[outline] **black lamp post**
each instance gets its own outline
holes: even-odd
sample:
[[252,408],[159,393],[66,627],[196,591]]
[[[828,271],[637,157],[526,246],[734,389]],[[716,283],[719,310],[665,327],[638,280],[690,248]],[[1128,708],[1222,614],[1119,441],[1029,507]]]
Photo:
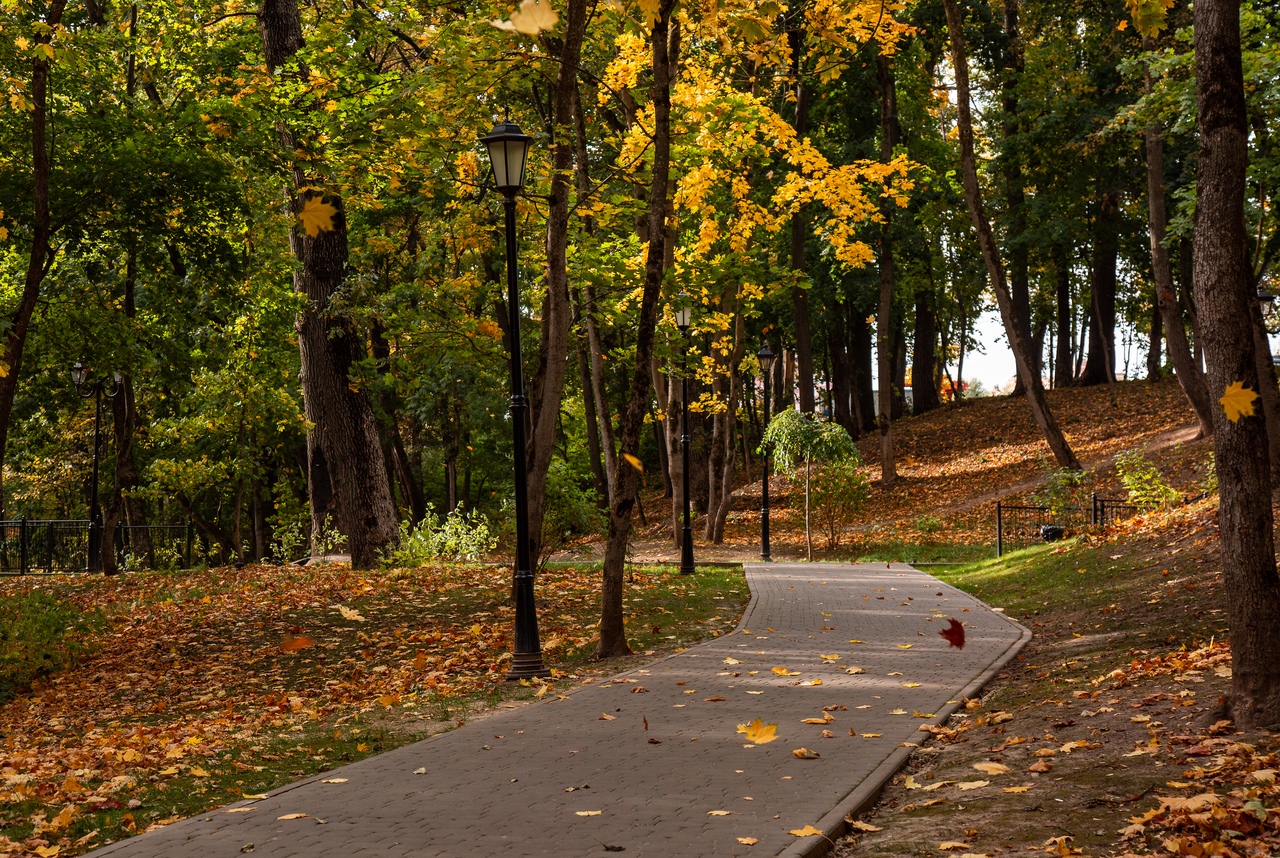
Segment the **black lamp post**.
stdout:
[[[762,442],[761,446],[763,461],[761,528],[761,560],[770,561],[769,509],[769,464],[768,447]],[[757,354],[764,385],[764,427],[767,431],[770,419],[770,384],[772,367],[776,356],[766,343]]]
[[691,522],[689,480],[689,469],[690,437],[688,427],[688,379],[687,372],[688,334],[691,318],[691,309],[689,295],[681,293],[678,306],[675,311],[676,324],[682,334],[683,340],[681,375],[681,450],[683,469],[683,523],[681,549],[681,559],[679,571],[683,575],[692,575],[695,571]]
[[101,409],[102,395],[112,398],[118,394],[122,386],[122,377],[120,373],[113,373],[113,384],[110,390],[105,390],[103,380],[91,380],[92,370],[78,361],[71,370],[71,378],[80,397],[95,399],[95,413],[90,508],[90,518],[86,572],[94,573],[102,571],[102,549],[103,521],[98,497]]
[[520,307],[517,283],[515,200],[523,185],[528,152],[532,141],[515,123],[504,120],[480,141],[487,147],[497,190],[503,195],[506,252],[508,313],[510,320],[510,415],[512,423],[515,489],[516,553],[513,581],[513,595],[515,603],[515,628],[512,666],[505,677],[510,680],[550,675],[542,661],[534,593],[534,577],[530,561],[525,430],[528,407],[524,389],[520,337]]

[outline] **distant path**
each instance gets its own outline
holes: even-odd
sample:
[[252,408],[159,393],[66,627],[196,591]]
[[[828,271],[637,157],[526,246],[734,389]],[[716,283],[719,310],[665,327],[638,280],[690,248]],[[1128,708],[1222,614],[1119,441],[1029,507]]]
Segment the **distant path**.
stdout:
[[[962,592],[902,564],[749,564],[746,569],[753,599],[736,631],[650,665],[571,690],[561,682],[548,700],[499,713],[470,725],[274,791],[264,800],[222,809],[96,850],[92,855],[116,858],[236,858],[251,847],[254,858],[378,856],[661,856],[795,855],[828,845],[821,836],[798,838],[787,832],[813,824],[833,838],[843,831],[842,816],[870,801],[911,752],[899,743],[921,741],[920,724],[942,722],[964,695],[972,696],[1029,640],[1031,632]],[[751,748],[735,726],[758,718],[777,725],[778,740]],[[968,639],[963,650],[952,649],[937,633],[949,616],[964,622]],[[791,751],[804,747],[820,753],[818,759],[798,759]],[[821,717],[830,709],[829,725],[805,725],[800,719]],[[994,785],[976,790],[975,797],[1000,789]],[[757,838],[756,846],[742,845],[737,838]],[[866,671],[851,676],[846,665]]]

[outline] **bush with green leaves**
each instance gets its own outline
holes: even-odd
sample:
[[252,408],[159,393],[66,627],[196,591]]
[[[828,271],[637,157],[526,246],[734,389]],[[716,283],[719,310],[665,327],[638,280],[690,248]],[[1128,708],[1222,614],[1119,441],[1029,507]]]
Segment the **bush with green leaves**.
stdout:
[[828,550],[839,546],[843,530],[850,524],[853,518],[865,505],[870,495],[870,483],[861,469],[856,452],[852,455],[824,464],[813,481],[813,502],[816,509],[819,526],[826,538]]
[[0,701],[27,690],[36,679],[55,674],[67,668],[88,651],[88,637],[100,624],[100,616],[82,614],[76,607],[47,593],[36,590],[24,593],[10,594],[0,601]]
[[1181,502],[1182,494],[1166,482],[1155,465],[1138,450],[1128,450],[1117,455],[1115,464],[1117,473],[1128,494],[1129,501],[1140,506],[1149,507],[1160,507],[1169,506]]
[[425,516],[416,528],[402,522],[400,544],[386,559],[386,565],[393,567],[418,566],[442,560],[459,561],[475,561],[481,559],[496,547],[497,539],[491,532],[487,517],[478,513],[468,513],[457,510],[440,519],[433,506],[429,504]]
[[1087,471],[1048,467],[1046,461],[1045,466],[1047,470],[1044,487],[1031,497],[1034,501],[1047,507],[1056,516],[1060,516],[1072,509],[1083,509],[1087,502],[1089,489],[1089,479]]

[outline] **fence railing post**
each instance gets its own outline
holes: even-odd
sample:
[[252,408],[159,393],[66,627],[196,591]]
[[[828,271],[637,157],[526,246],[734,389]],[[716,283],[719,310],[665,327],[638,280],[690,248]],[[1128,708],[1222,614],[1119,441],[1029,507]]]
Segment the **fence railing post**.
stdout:
[[1091,526],[1096,527],[1098,526],[1099,522],[1098,497],[1096,492],[1091,492]]
[[29,538],[27,520],[25,514],[20,521],[20,574],[25,575],[29,573]]
[[1003,510],[1001,501],[998,500],[996,513],[997,535],[996,543],[997,553],[997,558],[1002,557],[1003,551]]
[[192,553],[194,537],[194,526],[193,521],[189,519],[187,524],[186,531],[185,551],[183,561],[183,569],[189,569],[192,567]]

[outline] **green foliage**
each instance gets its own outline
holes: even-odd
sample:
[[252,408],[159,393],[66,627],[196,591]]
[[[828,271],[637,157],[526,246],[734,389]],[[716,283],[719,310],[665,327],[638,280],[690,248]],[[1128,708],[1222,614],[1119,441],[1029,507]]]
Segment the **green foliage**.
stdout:
[[1219,486],[1215,455],[1213,451],[1209,451],[1205,464],[1205,474],[1200,484],[1201,491],[1207,495],[1217,494]]
[[456,510],[442,519],[436,515],[433,506],[428,505],[427,513],[417,527],[412,529],[407,522],[401,524],[400,544],[386,559],[386,565],[393,567],[405,567],[418,566],[442,560],[473,561],[480,559],[497,546],[497,539],[491,533],[487,517],[477,513],[466,513]]
[[922,533],[933,535],[942,531],[944,527],[943,522],[937,516],[931,515],[925,515],[918,518],[914,523],[914,528]]
[[26,690],[35,679],[54,674],[68,667],[88,651],[87,636],[101,623],[98,615],[83,615],[73,606],[46,593],[36,590],[10,596],[0,602],[0,701]]
[[578,537],[601,534],[607,525],[607,515],[600,505],[595,491],[589,487],[589,475],[577,472],[568,462],[558,459],[552,463],[548,473],[546,507],[543,529],[544,547],[543,556],[554,552],[557,544]]
[[1087,500],[1089,488],[1089,477],[1086,471],[1061,468],[1050,468],[1046,459],[1042,464],[1047,470],[1044,487],[1031,497],[1034,501],[1048,507],[1053,514],[1060,515],[1070,508],[1082,508]]
[[855,450],[855,454],[825,464],[813,482],[813,503],[816,509],[819,526],[826,538],[828,550],[839,546],[842,532],[865,505],[870,495],[870,482],[862,471]]
[[1116,470],[1122,484],[1126,488],[1130,502],[1147,507],[1161,507],[1176,504],[1182,500],[1181,493],[1169,486],[1153,463],[1137,450],[1128,450],[1116,456]]
[[857,459],[857,449],[847,431],[836,423],[818,420],[812,415],[793,409],[785,409],[772,418],[764,434],[763,442],[769,448],[777,469],[787,473],[795,473],[802,466],[812,461],[831,462],[850,457]]

